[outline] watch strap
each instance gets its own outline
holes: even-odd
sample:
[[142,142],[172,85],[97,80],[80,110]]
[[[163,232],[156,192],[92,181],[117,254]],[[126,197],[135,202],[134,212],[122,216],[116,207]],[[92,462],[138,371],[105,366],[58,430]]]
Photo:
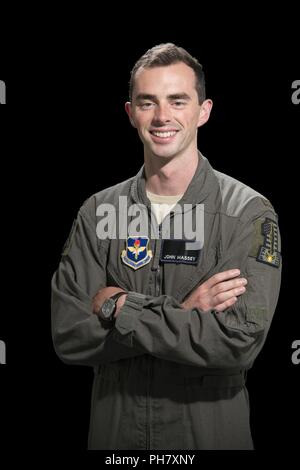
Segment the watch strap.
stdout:
[[129,293],[125,291],[121,291],[123,292],[119,292],[111,296],[112,297],[109,297],[115,301],[115,305],[116,304],[119,298],[123,295],[125,295]]

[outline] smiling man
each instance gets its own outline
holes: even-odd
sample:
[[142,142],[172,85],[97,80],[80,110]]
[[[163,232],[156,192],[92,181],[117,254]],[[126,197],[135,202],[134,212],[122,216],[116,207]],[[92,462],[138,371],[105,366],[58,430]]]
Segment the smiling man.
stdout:
[[[242,183],[213,169],[197,147],[197,129],[208,121],[213,102],[205,97],[205,83],[202,65],[186,51],[172,44],[163,44],[150,49],[133,67],[130,83],[130,100],[124,107],[144,146],[144,165],[136,176],[127,181],[93,195],[82,206],[64,249],[60,265],[53,278],[52,317],[53,340],[58,355],[65,363],[92,366],[95,371],[89,441],[89,449],[253,449],[249,420],[249,401],[245,383],[246,373],[263,347],[277,303],[281,276],[280,238],[276,214],[270,202],[263,196]],[[120,199],[125,197],[129,207],[138,207],[152,223],[143,225],[139,234],[128,229],[127,237],[103,238],[96,229],[104,207],[113,206],[118,211]],[[193,223],[193,216],[200,206],[203,211],[202,237],[195,239],[177,235],[184,216]],[[125,216],[129,222],[134,221],[136,210],[129,209]],[[147,227],[152,224],[157,230],[159,237],[152,237]],[[171,228],[167,237],[162,229],[166,220]]]
[[197,155],[197,128],[207,121],[212,105],[211,100],[203,100],[201,96],[199,98],[195,85],[195,72],[191,67],[181,62],[167,66],[158,66],[154,68],[138,68],[134,80],[134,88],[132,92],[132,103],[128,102],[125,107],[132,123],[138,129],[139,135],[144,144],[144,154],[146,159],[151,161],[153,156],[169,158],[180,157],[185,157],[185,163],[190,163],[188,159],[191,154]]

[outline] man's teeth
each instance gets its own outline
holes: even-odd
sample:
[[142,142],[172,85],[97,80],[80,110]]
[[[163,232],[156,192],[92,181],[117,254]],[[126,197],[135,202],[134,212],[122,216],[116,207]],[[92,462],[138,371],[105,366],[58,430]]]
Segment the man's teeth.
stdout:
[[165,138],[173,136],[176,134],[176,131],[162,132],[157,132],[153,131],[152,134],[156,136],[161,138]]

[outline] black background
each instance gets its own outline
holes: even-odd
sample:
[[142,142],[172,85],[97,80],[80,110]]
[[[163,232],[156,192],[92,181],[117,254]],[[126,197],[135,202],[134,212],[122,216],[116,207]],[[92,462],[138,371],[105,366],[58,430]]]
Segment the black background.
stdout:
[[245,10],[236,21],[229,12],[225,20],[220,11],[208,16],[186,11],[156,16],[149,12],[133,19],[131,11],[124,11],[124,24],[120,27],[115,20],[104,16],[93,18],[93,12],[73,12],[75,17],[48,11],[48,17],[41,17],[32,30],[24,25],[17,39],[12,29],[1,36],[1,42],[6,45],[1,52],[0,77],[7,84],[7,106],[1,107],[2,215],[3,254],[2,299],[0,339],[7,344],[7,365],[0,368],[1,392],[1,441],[3,448],[12,444],[56,450],[85,451],[87,439],[92,372],[89,368],[65,366],[56,357],[52,346],[50,326],[50,279],[59,262],[61,250],[80,205],[91,194],[135,175],[143,162],[142,146],[124,111],[124,103],[128,97],[129,73],[135,61],[149,48],[162,42],[173,42],[185,48],[203,64],[207,82],[207,95],[215,101],[211,119],[199,132],[199,148],[215,168],[244,182],[271,200],[279,216],[283,248],[283,277],[281,294],[271,330],[264,348],[248,376],[253,436],[257,450],[296,449],[300,419],[299,406],[299,367],[291,363],[292,342],[299,338],[298,277],[299,255],[298,204],[299,108],[291,102],[291,82],[300,78],[296,15],[292,10],[263,15]]

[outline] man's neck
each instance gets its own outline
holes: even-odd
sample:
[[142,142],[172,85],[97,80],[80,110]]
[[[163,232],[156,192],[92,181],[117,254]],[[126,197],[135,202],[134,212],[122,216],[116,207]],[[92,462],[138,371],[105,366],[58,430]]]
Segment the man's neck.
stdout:
[[150,155],[149,156],[145,155],[146,189],[155,194],[169,196],[181,194],[185,193],[196,171],[199,160],[197,148],[195,151],[187,154],[177,156],[169,160]]

